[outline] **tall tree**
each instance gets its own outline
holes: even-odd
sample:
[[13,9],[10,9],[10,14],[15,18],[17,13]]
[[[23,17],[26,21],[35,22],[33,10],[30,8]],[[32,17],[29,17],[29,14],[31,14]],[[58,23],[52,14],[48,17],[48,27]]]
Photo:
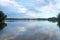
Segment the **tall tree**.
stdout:
[[0,22],[4,22],[4,20],[5,20],[7,16],[1,11],[0,12]]
[[60,12],[57,16],[58,22],[57,20],[58,24],[57,24],[60,28]]
[[4,14],[1,10],[0,12],[0,16],[1,18]]
[[59,22],[60,20],[60,12],[57,17],[58,19]]

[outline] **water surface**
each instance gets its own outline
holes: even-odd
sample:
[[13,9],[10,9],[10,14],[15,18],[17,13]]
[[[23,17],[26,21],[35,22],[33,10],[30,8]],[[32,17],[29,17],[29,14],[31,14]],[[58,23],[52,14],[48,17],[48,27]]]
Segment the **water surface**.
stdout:
[[55,22],[56,23],[45,21],[22,21],[14,22],[10,21],[12,22],[6,22],[7,26],[5,27],[1,30],[0,31],[0,40],[60,40],[60,29],[58,25],[57,24],[59,23]]

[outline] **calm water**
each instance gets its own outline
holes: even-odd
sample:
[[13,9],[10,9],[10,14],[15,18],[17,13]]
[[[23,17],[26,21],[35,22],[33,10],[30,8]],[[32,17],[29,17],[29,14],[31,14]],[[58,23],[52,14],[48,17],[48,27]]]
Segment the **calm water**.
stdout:
[[57,24],[59,23],[55,22],[56,23],[45,21],[20,21],[18,22],[6,22],[7,26],[5,27],[1,30],[0,31],[0,40],[60,40],[60,29],[58,25]]

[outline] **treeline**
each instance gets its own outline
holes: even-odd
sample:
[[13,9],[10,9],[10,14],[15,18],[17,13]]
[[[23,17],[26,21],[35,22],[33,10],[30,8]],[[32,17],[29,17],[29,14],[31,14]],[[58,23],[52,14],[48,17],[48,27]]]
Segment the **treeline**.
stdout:
[[1,10],[0,13],[0,20],[4,19],[2,20],[6,19],[7,20],[43,20],[54,21],[60,21],[60,12],[57,16],[57,17],[45,18],[7,18],[7,14],[6,16]]

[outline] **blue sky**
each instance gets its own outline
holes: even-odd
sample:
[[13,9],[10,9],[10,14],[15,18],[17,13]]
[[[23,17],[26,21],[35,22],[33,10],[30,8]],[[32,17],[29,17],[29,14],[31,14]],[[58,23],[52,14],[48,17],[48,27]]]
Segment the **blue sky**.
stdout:
[[56,17],[60,11],[60,0],[0,0],[0,10],[4,12],[8,17],[11,17],[18,18],[16,17],[21,18],[43,18]]

